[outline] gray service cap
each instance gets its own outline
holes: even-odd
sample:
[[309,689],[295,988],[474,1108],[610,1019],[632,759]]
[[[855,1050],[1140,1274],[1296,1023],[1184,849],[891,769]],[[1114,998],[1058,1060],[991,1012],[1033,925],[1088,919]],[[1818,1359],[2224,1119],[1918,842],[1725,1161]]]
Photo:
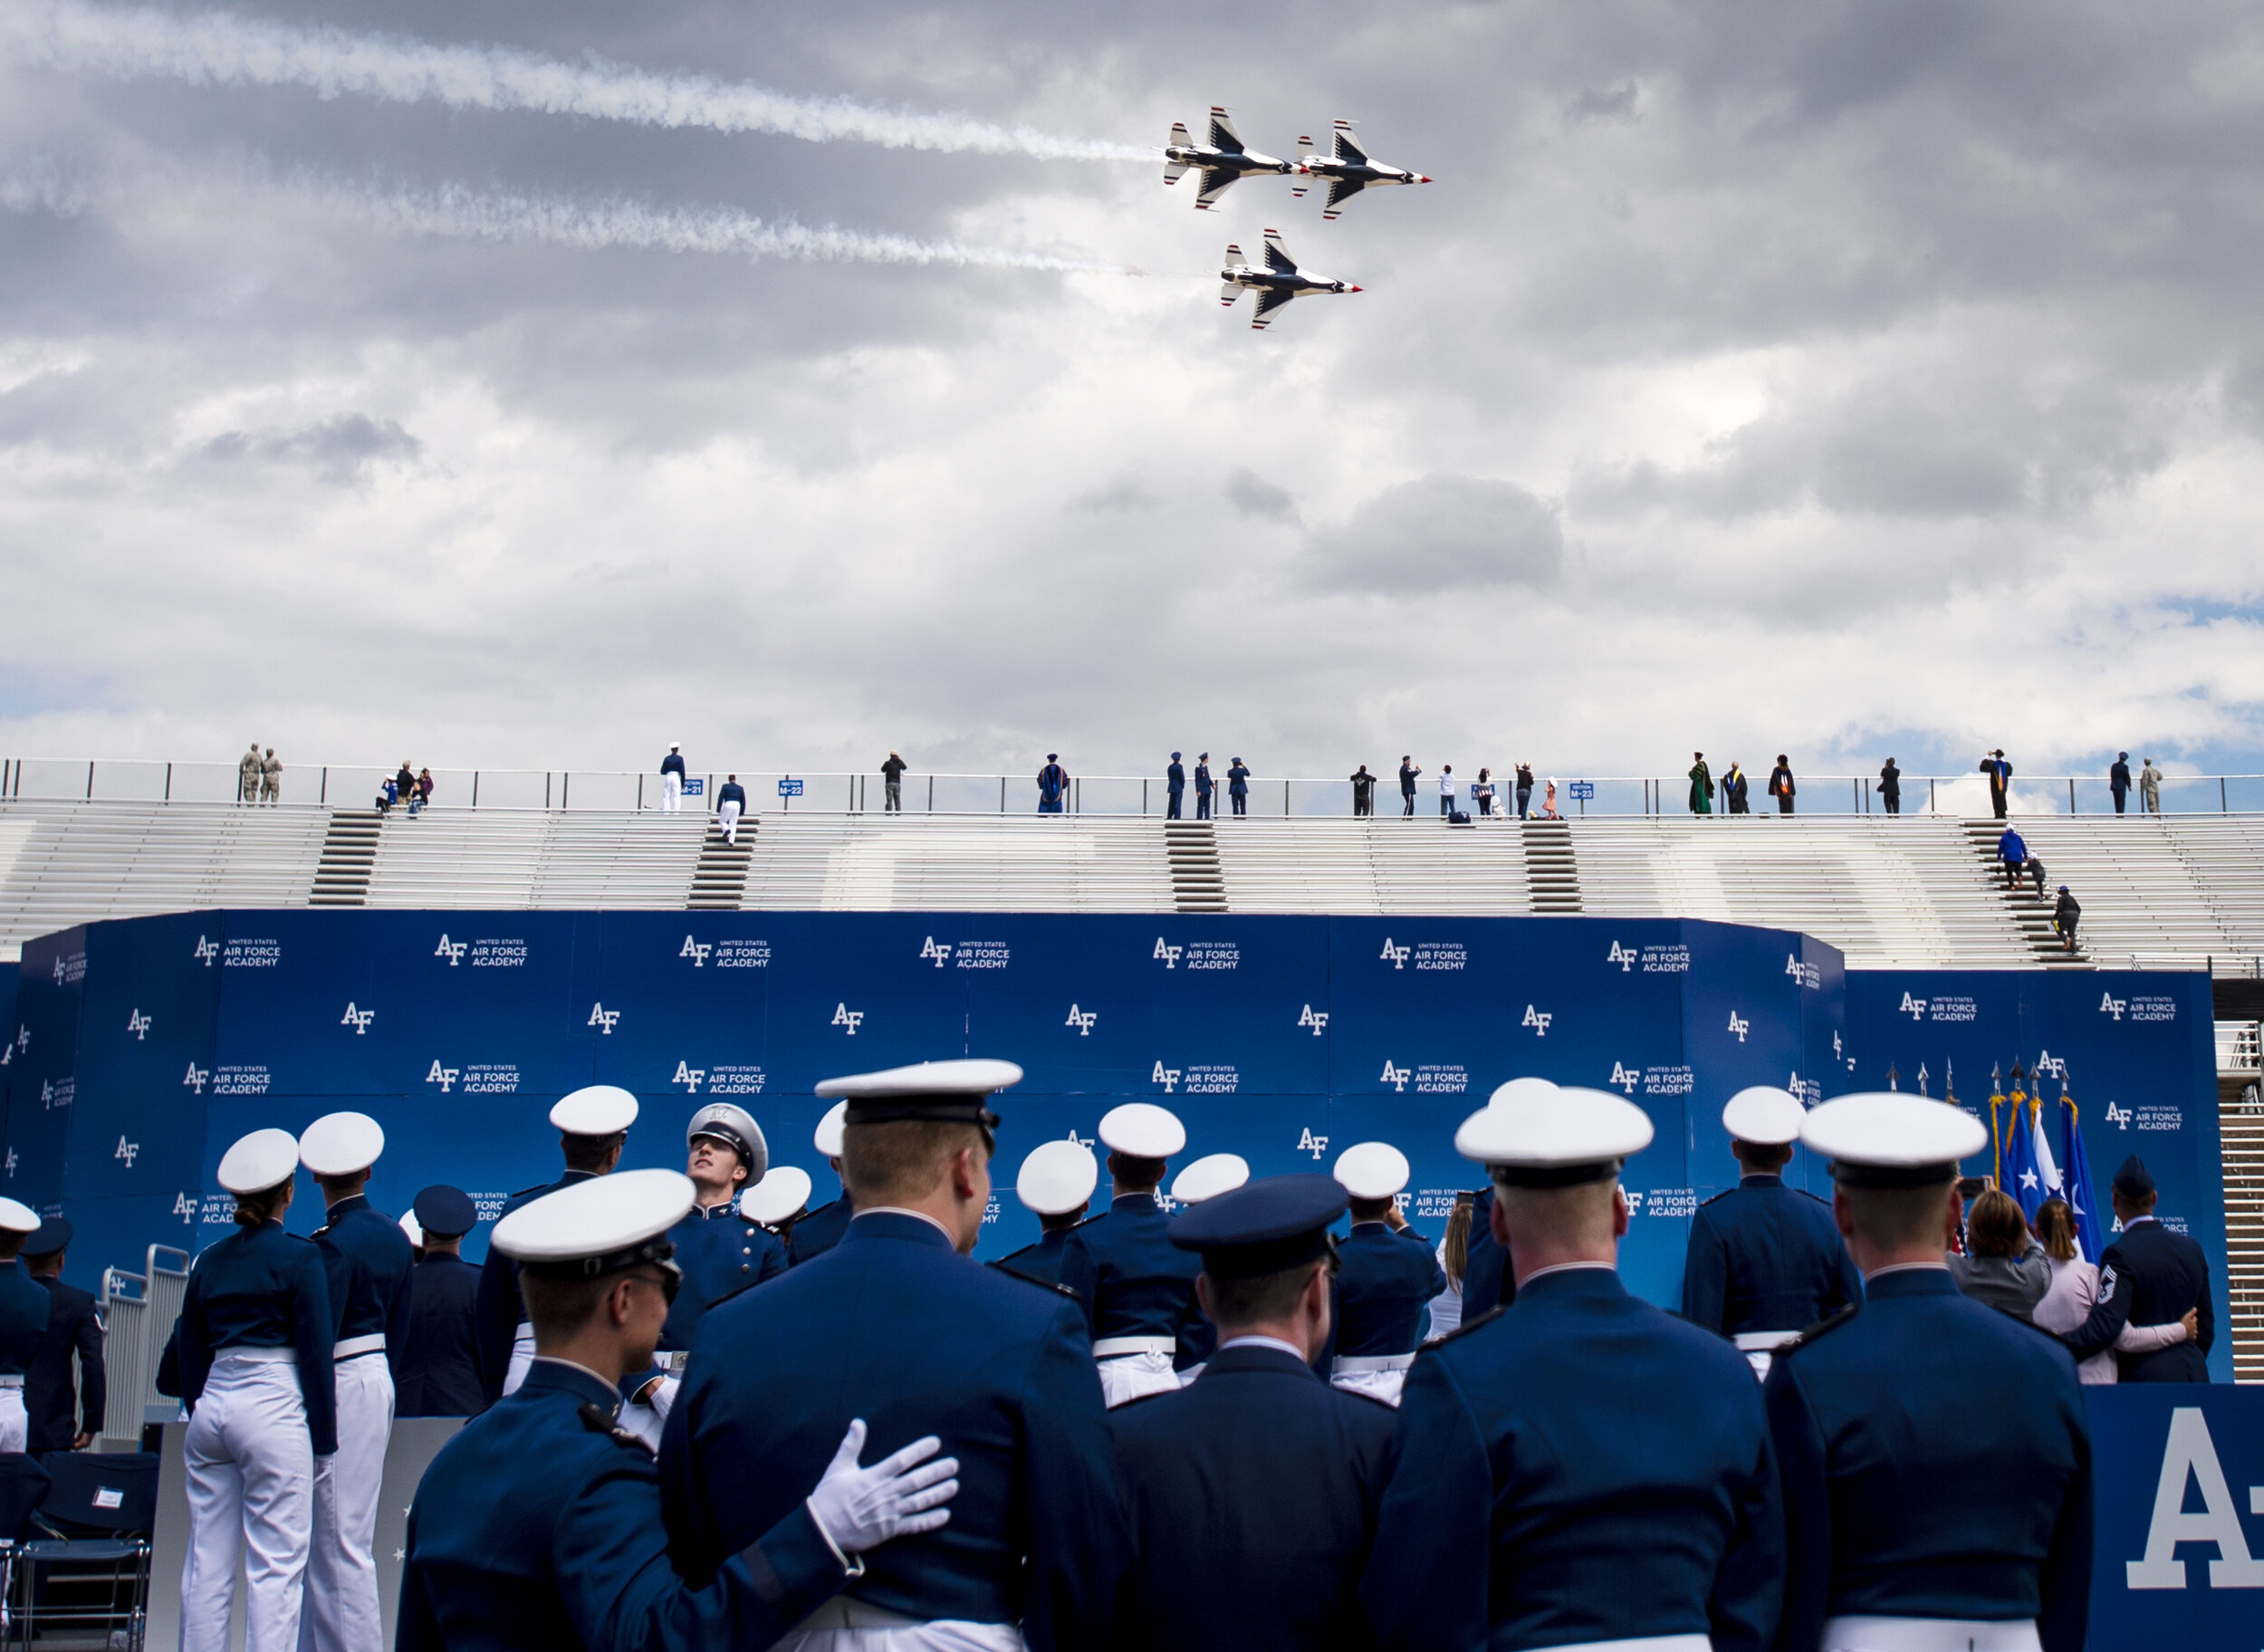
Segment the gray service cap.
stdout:
[[699,1109],[687,1127],[686,1148],[702,1136],[713,1137],[735,1149],[748,1168],[748,1186],[761,1182],[768,1168],[767,1141],[757,1122],[743,1109],[731,1103],[715,1102]]

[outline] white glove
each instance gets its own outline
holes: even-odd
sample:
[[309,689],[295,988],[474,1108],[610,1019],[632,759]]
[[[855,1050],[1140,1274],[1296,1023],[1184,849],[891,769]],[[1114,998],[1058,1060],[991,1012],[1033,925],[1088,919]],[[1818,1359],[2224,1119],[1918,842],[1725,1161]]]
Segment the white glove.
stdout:
[[944,1507],[958,1492],[956,1457],[935,1458],[941,1440],[930,1435],[867,1468],[858,1463],[868,1432],[864,1420],[852,1420],[839,1447],[806,1503],[823,1534],[844,1554],[856,1555],[897,1536],[932,1532],[948,1522],[949,1511]]

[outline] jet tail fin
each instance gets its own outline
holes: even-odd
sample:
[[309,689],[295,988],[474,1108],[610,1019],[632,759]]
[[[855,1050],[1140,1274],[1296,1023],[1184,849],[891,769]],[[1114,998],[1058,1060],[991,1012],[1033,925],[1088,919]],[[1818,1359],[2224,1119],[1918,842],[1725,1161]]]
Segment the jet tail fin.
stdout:
[[1168,185],[1174,184],[1187,171],[1191,169],[1190,163],[1174,159],[1166,162],[1164,173],[1164,181]]
[[1335,159],[1359,164],[1367,163],[1368,157],[1364,148],[1354,137],[1351,121],[1340,119],[1334,121],[1334,139]]
[[1226,282],[1222,284],[1220,301],[1223,306],[1233,307],[1242,289],[1233,282]]
[[1192,139],[1188,130],[1185,122],[1175,122],[1171,129],[1169,142],[1171,147],[1184,148],[1192,147]]

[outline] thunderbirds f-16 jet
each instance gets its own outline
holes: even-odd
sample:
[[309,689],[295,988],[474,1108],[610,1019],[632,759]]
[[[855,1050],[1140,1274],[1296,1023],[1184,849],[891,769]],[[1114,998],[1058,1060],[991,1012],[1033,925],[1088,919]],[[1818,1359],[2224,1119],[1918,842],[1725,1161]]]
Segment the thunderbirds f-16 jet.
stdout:
[[1171,185],[1190,169],[1201,170],[1202,185],[1194,204],[1198,210],[1213,207],[1226,189],[1245,174],[1264,173],[1288,175],[1297,170],[1293,163],[1249,150],[1239,138],[1226,110],[1214,105],[1210,111],[1207,146],[1194,145],[1184,122],[1173,124],[1170,143],[1165,147],[1165,183]]
[[1300,294],[1357,293],[1361,287],[1301,270],[1281,246],[1277,229],[1264,230],[1264,267],[1256,267],[1244,263],[1240,245],[1230,244],[1226,250],[1226,264],[1222,270],[1222,305],[1232,306],[1243,288],[1257,293],[1252,328],[1265,330],[1274,312]]
[[[1374,186],[1423,184],[1433,180],[1427,176],[1372,161],[1354,137],[1349,121],[1341,119],[1334,122],[1333,156],[1325,158],[1317,152],[1310,137],[1300,136],[1298,146],[1300,173],[1330,179],[1322,216],[1325,221],[1334,221],[1349,200],[1364,188]],[[1300,183],[1293,187],[1292,195],[1301,199],[1309,186]]]

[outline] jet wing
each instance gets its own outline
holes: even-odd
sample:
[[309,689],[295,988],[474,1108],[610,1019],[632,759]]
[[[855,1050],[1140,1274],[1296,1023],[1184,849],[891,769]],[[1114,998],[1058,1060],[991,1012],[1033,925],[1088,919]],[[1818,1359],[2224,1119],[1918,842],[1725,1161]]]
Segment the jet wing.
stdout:
[[1206,209],[1214,206],[1224,191],[1235,182],[1240,175],[1231,170],[1205,168],[1201,172],[1202,187],[1195,202],[1196,209]]
[[1211,147],[1229,152],[1241,152],[1246,148],[1235,130],[1231,118],[1223,108],[1213,105],[1210,112],[1209,139]]
[[1252,325],[1254,330],[1262,330],[1267,327],[1274,313],[1291,302],[1295,295],[1290,292],[1279,289],[1267,289],[1257,295]]
[[1338,217],[1344,206],[1366,187],[1366,180],[1338,178],[1331,180],[1329,191],[1324,205],[1323,216],[1326,221],[1333,221]]
[[1355,138],[1348,121],[1338,120],[1334,124],[1334,159],[1366,165],[1369,157]]

